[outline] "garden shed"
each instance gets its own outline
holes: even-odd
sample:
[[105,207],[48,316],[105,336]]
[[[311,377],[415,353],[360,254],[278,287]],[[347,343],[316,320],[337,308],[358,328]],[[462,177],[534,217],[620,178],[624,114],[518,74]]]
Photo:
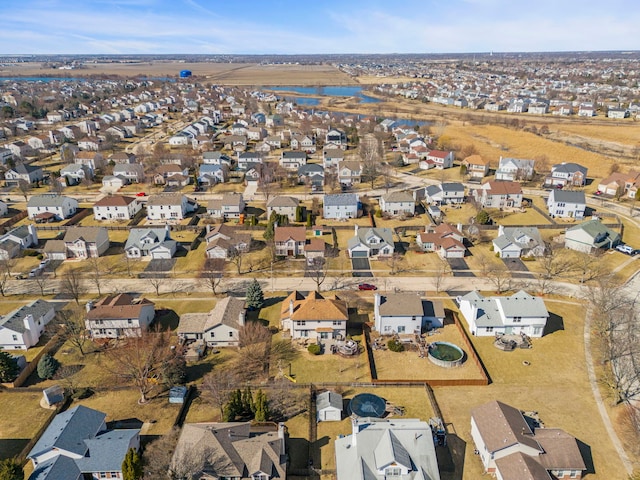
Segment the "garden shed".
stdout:
[[343,402],[342,397],[340,394],[330,391],[326,391],[317,395],[316,400],[317,422],[326,421],[341,421],[342,419]]

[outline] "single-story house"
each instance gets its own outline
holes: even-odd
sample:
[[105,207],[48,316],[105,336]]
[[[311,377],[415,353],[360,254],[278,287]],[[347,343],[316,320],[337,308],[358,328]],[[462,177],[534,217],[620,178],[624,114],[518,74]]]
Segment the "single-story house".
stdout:
[[167,225],[163,228],[132,228],[130,232],[124,247],[125,254],[128,258],[137,259],[143,257],[151,257],[151,259],[171,259],[177,250],[177,242],[170,238],[170,232]]

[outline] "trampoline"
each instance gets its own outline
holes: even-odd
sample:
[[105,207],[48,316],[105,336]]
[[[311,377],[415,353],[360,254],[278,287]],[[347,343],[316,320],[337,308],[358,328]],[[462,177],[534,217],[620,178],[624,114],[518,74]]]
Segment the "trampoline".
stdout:
[[386,401],[382,398],[376,395],[368,393],[362,393],[364,394],[359,394],[352,398],[349,404],[350,411],[355,415],[361,417],[373,417],[380,418],[385,414],[386,408]]

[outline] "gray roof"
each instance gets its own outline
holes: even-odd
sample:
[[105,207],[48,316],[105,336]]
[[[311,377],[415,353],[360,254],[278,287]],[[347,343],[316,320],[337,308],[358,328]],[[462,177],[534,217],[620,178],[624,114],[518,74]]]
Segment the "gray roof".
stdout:
[[581,165],[574,163],[569,162],[567,163],[563,163],[557,164],[552,166],[552,172],[561,172],[565,173],[572,174],[576,172],[580,172],[586,176],[587,174],[587,168]]
[[159,205],[168,206],[181,205],[184,196],[180,193],[162,193],[158,194],[152,195],[148,198],[147,206],[161,206]]
[[89,455],[77,460],[76,463],[82,473],[121,471],[123,461],[133,438],[139,435],[140,430],[136,429],[118,429],[102,433],[93,438],[83,440],[89,450]]
[[[335,440],[337,478],[353,480],[383,480],[385,476],[376,472],[394,463],[408,467],[411,472],[405,478],[415,480],[439,480],[440,478],[431,429],[427,423],[416,419],[395,419],[389,420],[362,418],[357,420],[354,429],[356,433]],[[352,435],[356,435],[357,442],[353,442]]]
[[566,230],[566,231],[570,239],[572,236],[572,232],[579,230],[583,231],[593,239],[594,246],[601,247],[607,245],[611,246],[617,244],[620,239],[620,234],[604,225],[599,219],[593,219],[571,227]]
[[245,301],[234,297],[229,296],[218,302],[210,312],[206,313],[191,313],[181,315],[177,333],[203,333],[223,324],[229,327],[237,330],[241,328],[239,321],[240,316],[246,309]]
[[559,189],[555,189],[553,192],[553,198],[555,202],[560,202],[582,204],[586,204],[585,192],[581,191],[575,191]]
[[54,194],[45,194],[41,195],[33,195],[29,200],[27,204],[28,207],[62,207],[67,200],[73,200],[75,203],[75,200],[65,196]]
[[[147,252],[153,247],[164,244],[171,248],[171,247],[176,245],[175,241],[170,239],[169,231],[165,228],[134,228],[130,230],[124,249],[127,250],[133,247],[138,247],[142,252]],[[149,238],[155,240],[151,243],[142,243],[143,238]]]
[[84,227],[74,226],[66,230],[64,238],[64,242],[74,242],[79,239],[82,239],[88,242],[96,242],[101,234],[105,234],[108,238],[108,233],[106,227]]
[[431,197],[438,194],[438,193],[442,192],[442,189],[440,185],[430,185],[425,188],[425,192],[427,196]]
[[318,411],[322,410],[326,408],[331,407],[338,409],[342,412],[343,406],[343,400],[341,395],[337,393],[330,391],[326,391],[317,395],[316,400],[316,407]]
[[6,328],[15,332],[21,333],[25,332],[24,318],[28,315],[32,315],[36,321],[52,309],[55,309],[53,304],[40,299],[38,299],[9,313],[9,314],[0,317],[0,327]]
[[449,182],[447,183],[442,183],[441,185],[442,191],[447,191],[451,192],[453,191],[457,192],[460,191],[464,192],[464,186],[462,183],[454,182]]
[[478,309],[476,316],[475,323],[480,327],[499,327],[503,326],[502,318],[504,313],[504,317],[514,317],[518,316],[526,318],[533,317],[548,317],[549,315],[543,300],[539,297],[535,297],[522,290],[521,290],[510,296],[484,298],[478,291],[473,291],[462,297],[461,300],[465,300],[474,304]]
[[282,158],[285,159],[295,159],[302,158],[306,159],[308,157],[307,156],[306,152],[300,151],[285,151],[283,152],[282,153]]
[[413,203],[414,199],[412,195],[405,191],[398,191],[394,192],[390,192],[382,196],[383,200],[388,203],[401,202],[406,202]]
[[345,193],[341,194],[329,194],[324,196],[324,206],[352,206],[358,204],[358,198],[357,194],[353,193]]
[[537,227],[503,227],[503,233],[492,242],[501,250],[511,244],[517,245],[519,248],[528,249],[544,244]]
[[34,471],[29,477],[29,480],[78,480],[82,478],[82,474],[75,461],[71,458],[63,455],[60,455],[40,463]]
[[83,456],[86,454],[88,448],[84,441],[95,436],[104,425],[106,414],[80,405],[74,408],[57,415],[29,453],[28,458],[32,457],[47,451],[54,449],[58,449],[68,451]]
[[380,249],[387,245],[394,246],[392,230],[388,228],[382,228],[362,227],[364,228],[359,228],[355,236],[349,239],[348,244],[348,248],[351,249],[360,244],[370,246],[367,239],[372,234],[382,240],[382,243],[376,243],[376,248]]
[[287,196],[275,196],[270,199],[267,205],[269,207],[297,207],[299,204],[299,200],[293,197]]
[[15,228],[11,230],[7,233],[7,236],[13,236],[17,238],[24,239],[25,239],[31,235],[31,233],[29,230],[28,225],[22,225],[22,226]]
[[379,312],[381,316],[424,316],[424,311],[422,301],[419,295],[406,293],[402,293],[400,294],[393,294],[382,296],[380,298]]

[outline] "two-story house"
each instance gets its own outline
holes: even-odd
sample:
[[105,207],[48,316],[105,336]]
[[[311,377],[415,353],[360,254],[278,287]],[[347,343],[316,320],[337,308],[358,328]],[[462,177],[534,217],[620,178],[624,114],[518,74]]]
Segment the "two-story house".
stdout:
[[184,219],[190,213],[197,210],[198,206],[196,202],[179,193],[162,193],[149,196],[147,203],[147,216],[148,220],[157,220],[166,221],[170,220],[177,221]]
[[113,168],[113,177],[120,177],[125,179],[125,183],[140,183],[144,182],[145,178],[144,169],[143,165],[135,163],[136,164],[116,164]]
[[334,148],[332,149],[323,149],[323,166],[326,168],[337,168],[338,164],[344,160],[344,156],[345,154],[343,150],[338,148]]
[[275,226],[274,231],[274,237],[276,256],[294,257],[304,255],[304,251],[306,239],[306,231],[305,227],[285,226]]
[[56,194],[44,194],[42,195],[33,195],[27,203],[28,218],[38,222],[59,221],[70,217],[74,215],[78,208],[78,203],[76,199],[69,197]]
[[493,241],[494,252],[501,258],[540,257],[546,253],[546,246],[537,227],[527,227],[523,226],[507,227],[500,225],[498,231],[498,235]]
[[554,188],[550,191],[547,203],[549,214],[553,219],[554,217],[583,219],[586,207],[586,202],[585,193],[582,191],[572,191]]
[[[105,227],[88,227],[74,226],[67,229],[62,240],[49,240],[45,248],[45,252],[48,258],[65,260],[66,259],[77,259],[96,258],[101,256],[109,249],[110,243],[108,232]],[[56,249],[58,243],[62,244]],[[50,247],[54,247],[50,251]]]
[[344,340],[346,336],[346,328],[348,317],[347,303],[336,296],[332,299],[326,298],[316,291],[310,292],[306,297],[301,293],[295,290],[282,302],[281,315],[281,328],[289,334],[292,339],[305,338],[315,339],[319,344],[324,340]]
[[281,157],[279,161],[280,166],[288,170],[293,170],[297,171],[302,165],[306,165],[307,161],[307,156],[306,152],[302,151],[283,151]]
[[274,196],[267,202],[267,218],[271,218],[272,213],[275,212],[280,215],[286,215],[291,223],[296,221],[296,212],[300,207],[299,200],[296,198],[288,196]]
[[171,259],[177,250],[177,242],[171,239],[168,225],[163,228],[133,228],[129,231],[129,235],[125,243],[124,250],[127,258],[136,259],[147,257],[154,259]]
[[405,293],[381,295],[376,292],[374,300],[374,329],[383,335],[404,334],[419,334],[424,330],[442,327],[445,316],[443,302],[423,300],[418,294]]
[[436,226],[431,225],[425,227],[425,231],[417,234],[416,239],[416,243],[422,251],[429,252],[436,252],[442,259],[453,258],[464,258],[467,249],[464,244],[464,237],[460,230],[461,225],[457,228],[447,223],[442,223]]
[[46,326],[53,318],[55,314],[54,305],[43,300],[39,299],[20,307],[5,315],[0,315],[0,349],[7,350],[14,350],[16,349],[25,350],[34,346],[39,342],[41,336],[44,331]]
[[344,194],[328,194],[324,195],[323,212],[323,217],[327,219],[344,219],[357,218],[361,213],[362,209],[357,194],[351,193]]
[[392,256],[395,250],[393,239],[393,232],[388,228],[379,228],[365,227],[361,228],[357,225],[354,226],[355,233],[354,237],[350,238],[348,242],[348,252],[350,258],[371,258],[388,257]]
[[35,226],[31,224],[32,225],[24,225],[15,228],[0,236],[0,259],[9,259],[14,258],[19,255],[21,251],[32,246],[36,246],[39,240]]
[[44,175],[42,168],[37,166],[27,165],[19,162],[15,167],[8,169],[5,173],[4,177],[6,186],[17,186],[21,180],[30,185],[37,182],[42,182]]
[[521,208],[523,195],[521,186],[518,182],[502,181],[489,181],[484,184],[478,189],[472,190],[472,195],[476,201],[484,208]]
[[534,172],[535,161],[528,159],[521,159],[505,157],[500,157],[499,164],[495,174],[495,179],[498,180],[511,181],[530,180],[533,178]]
[[453,166],[454,152],[450,151],[431,150],[427,153],[425,157],[425,161],[429,166],[429,168],[444,169],[450,168]]
[[544,186],[549,186],[553,187],[560,186],[564,187],[569,185],[572,186],[583,186],[586,184],[587,176],[587,168],[579,164],[568,162],[564,162],[552,166],[550,175],[545,178],[544,182]]
[[85,325],[92,338],[116,338],[138,336],[150,327],[155,315],[155,306],[153,302],[143,298],[135,298],[126,292],[116,295],[110,295],[102,298],[94,303],[90,301],[87,305],[87,310],[85,318]]
[[325,138],[325,144],[331,144],[343,150],[347,149],[348,142],[346,133],[343,131],[338,129],[332,128],[326,133]]
[[479,155],[470,155],[463,160],[462,164],[466,169],[466,174],[470,180],[480,180],[488,175],[490,167],[490,162],[484,159]]
[[179,338],[186,341],[197,340],[204,341],[209,347],[239,346],[239,330],[245,325],[246,307],[245,301],[232,296],[228,296],[218,302],[212,310],[206,313],[188,313],[181,315],[176,332]]
[[415,213],[415,201],[412,194],[405,191],[398,191],[394,192],[390,192],[382,195],[379,201],[381,211],[390,215],[400,215],[413,216]]
[[250,233],[243,233],[225,223],[212,227],[208,225],[205,237],[206,247],[205,254],[207,258],[211,259],[216,258],[227,259],[232,258],[237,252],[248,252],[251,247],[252,238]]
[[143,207],[136,197],[118,195],[104,197],[93,205],[94,219],[98,221],[114,221],[127,221],[133,219]]
[[315,141],[313,138],[307,135],[292,135],[290,142],[290,147],[295,150],[301,150],[308,153],[315,153],[316,150]]
[[243,214],[246,207],[242,194],[234,192],[232,193],[227,193],[223,194],[221,199],[209,200],[207,207],[207,213],[213,217],[226,219],[233,218],[239,218],[241,214]]
[[353,160],[341,160],[337,165],[338,179],[339,183],[343,185],[349,186],[361,183],[362,170],[363,170],[361,162]]
[[524,334],[530,337],[542,337],[549,315],[543,300],[539,297],[535,297],[522,290],[510,296],[504,297],[484,297],[476,290],[456,299],[460,310],[466,321],[472,335],[481,336],[493,336],[497,334]]
[[425,201],[430,204],[435,205],[460,204],[465,202],[465,188],[463,184],[458,182],[445,182],[438,185],[430,185],[425,188]]

